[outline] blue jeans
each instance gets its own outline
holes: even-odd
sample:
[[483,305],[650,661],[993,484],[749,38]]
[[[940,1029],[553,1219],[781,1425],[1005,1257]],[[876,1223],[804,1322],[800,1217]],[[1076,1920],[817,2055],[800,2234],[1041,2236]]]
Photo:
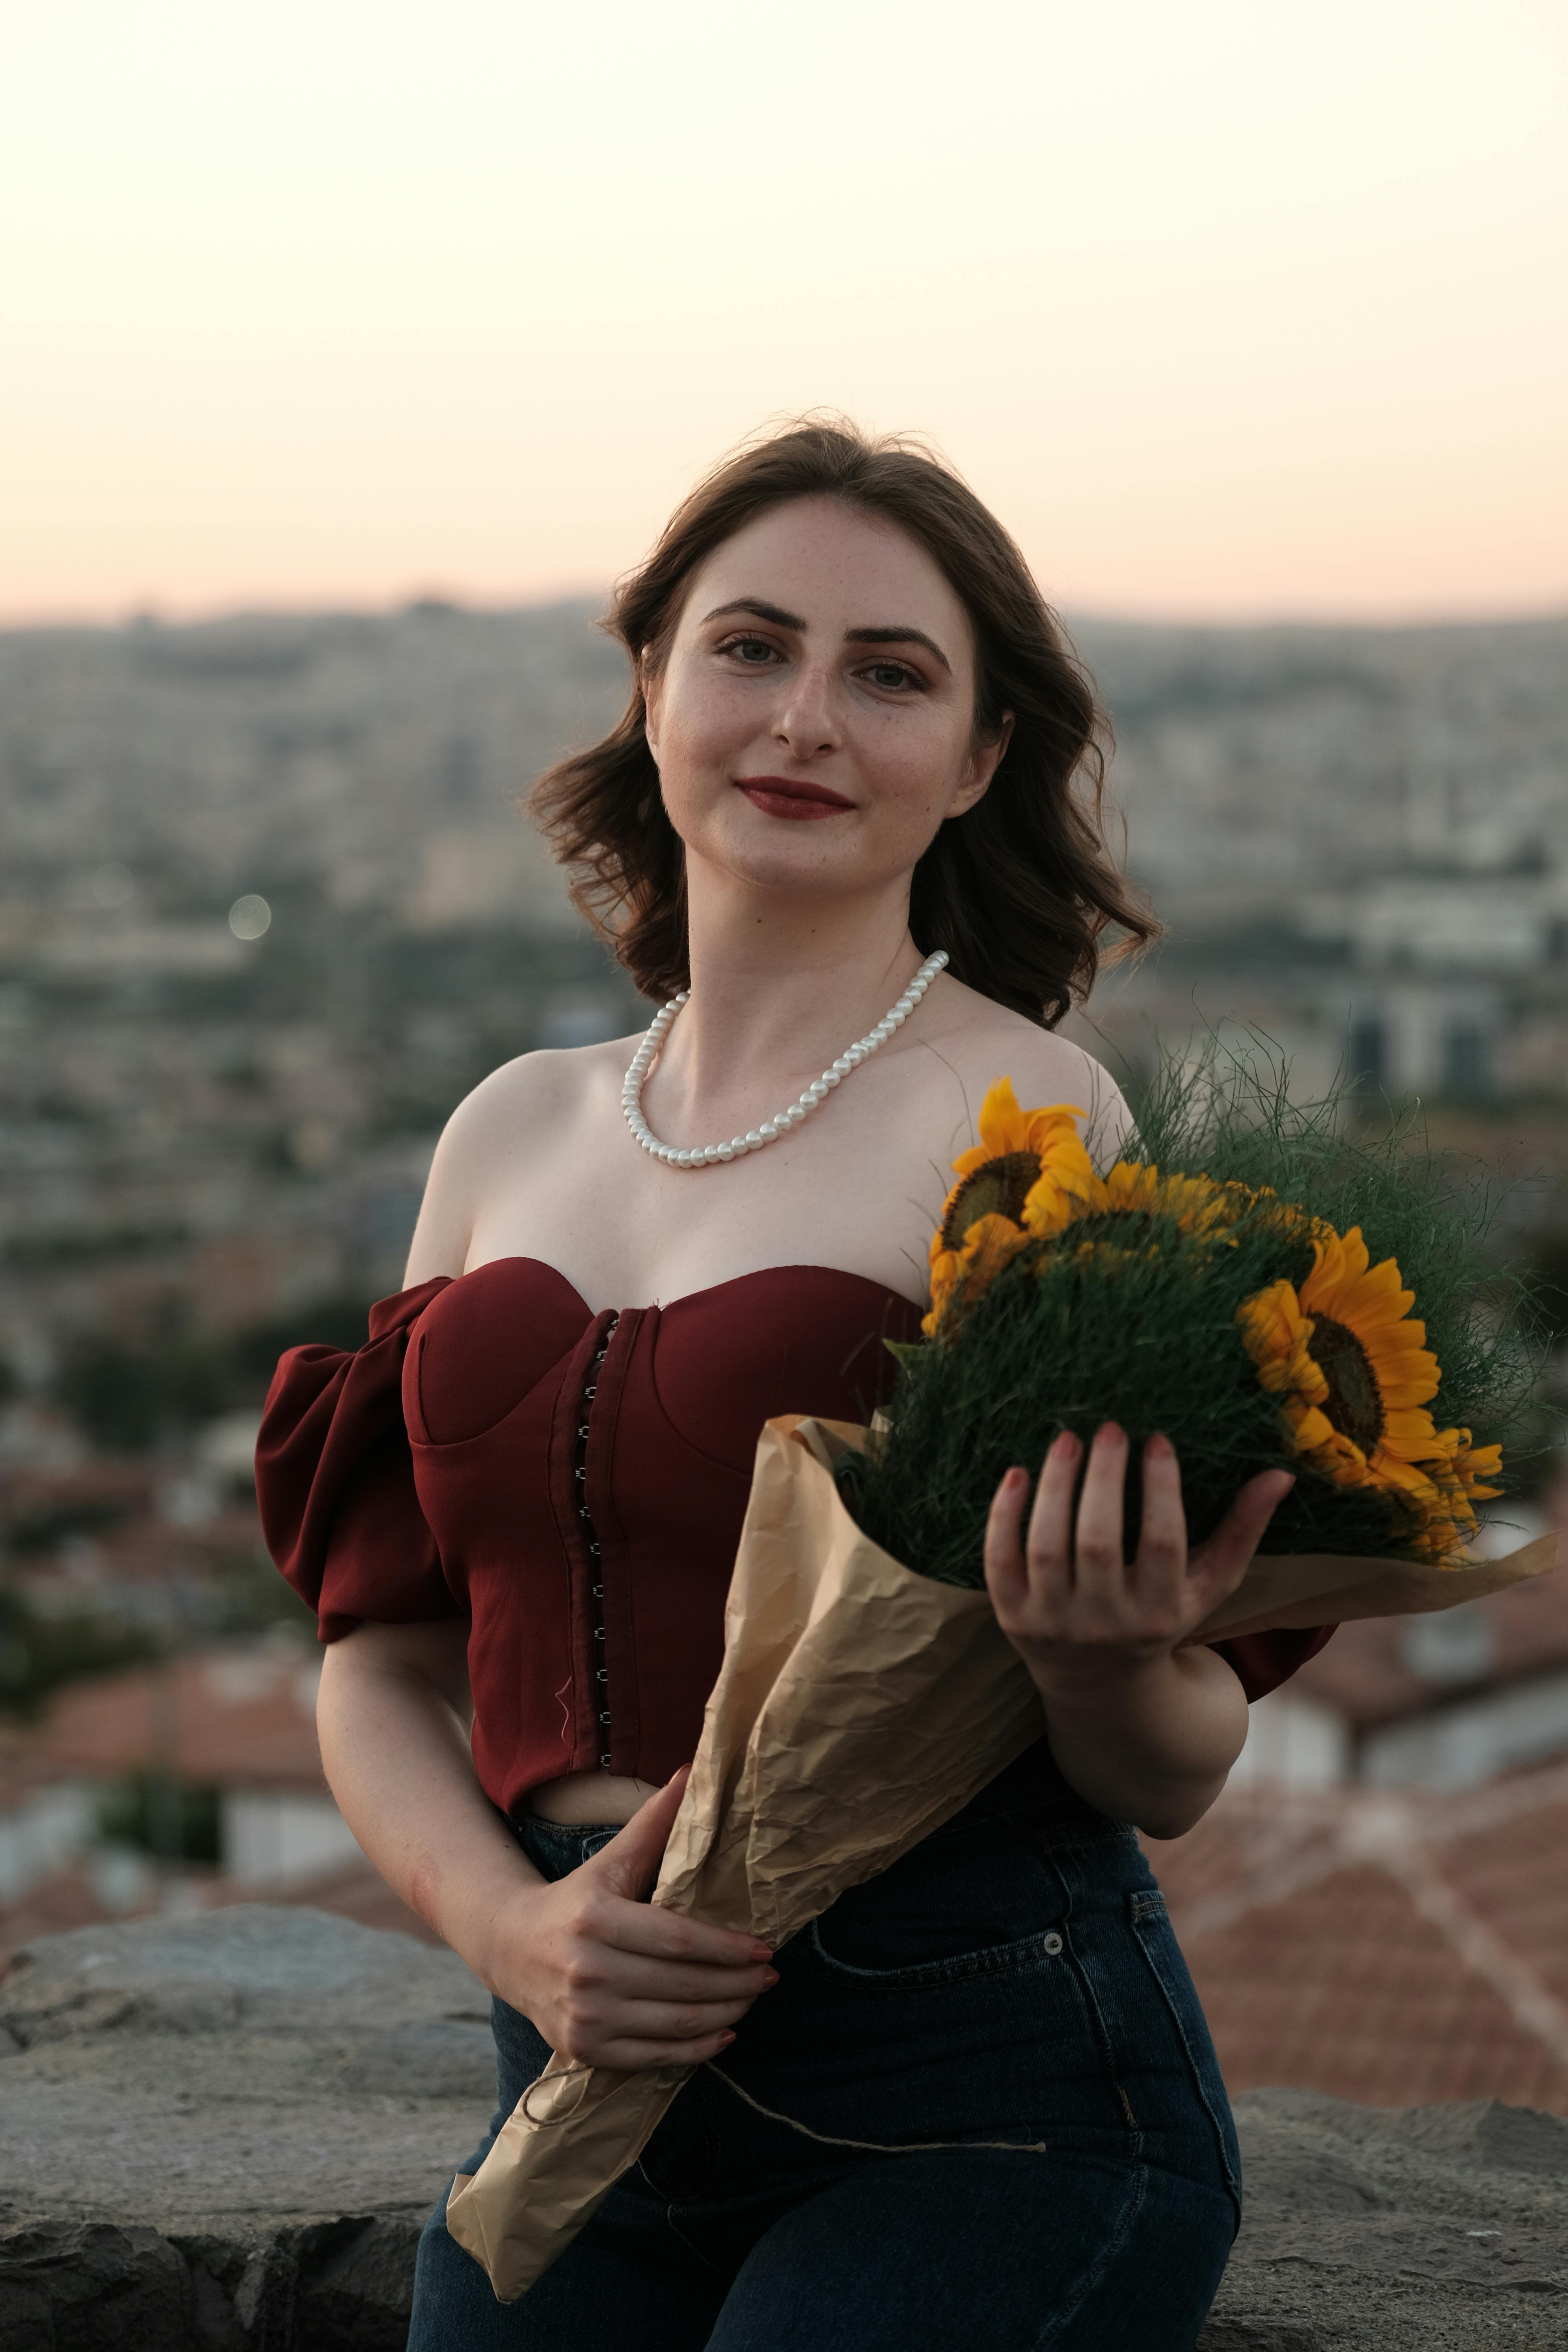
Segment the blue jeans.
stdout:
[[[1047,1822],[997,1784],[872,1883],[849,1892],[774,1957],[781,1979],[743,2020],[720,2069],[763,2104],[827,2136],[880,2143],[1005,2141],[887,2155],[822,2145],[758,2114],[708,2069],[691,2077],[632,2168],[563,2254],[516,2304],[497,2304],[482,2269],[449,2238],[438,2206],[420,2242],[408,2352],[935,2352],[971,2345],[999,2352],[1190,2352],[1219,2282],[1239,2218],[1238,2147],[1208,2032],[1160,1895],[1131,1832],[1097,1819]],[[546,2043],[523,2016],[497,2000],[498,2127],[549,2056]],[[526,1822],[518,1832],[534,1865],[554,1879],[598,1850],[614,1832]],[[489,2137],[461,2168],[477,2170]]]

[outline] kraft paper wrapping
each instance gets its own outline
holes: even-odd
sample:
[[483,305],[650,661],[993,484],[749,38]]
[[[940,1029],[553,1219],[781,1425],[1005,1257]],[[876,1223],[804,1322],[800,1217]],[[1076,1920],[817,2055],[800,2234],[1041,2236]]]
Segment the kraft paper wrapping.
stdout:
[[1547,1571],[1555,1565],[1559,1536],[1548,1532],[1502,1559],[1465,1559],[1460,1566],[1446,1569],[1375,1557],[1316,1555],[1256,1556],[1241,1583],[1188,1639],[1194,1644],[1266,1630],[1311,1627],[1367,1618],[1432,1612],[1500,1591]]
[[[781,1946],[849,1888],[875,1875],[954,1813],[1045,1731],[1044,1710],[1028,1674],[996,1624],[987,1594],[935,1582],[906,1569],[859,1532],[840,1499],[831,1465],[868,1433],[850,1425],[789,1415],[764,1426],[726,1611],[724,1657],[652,1900]],[[446,2210],[448,2231],[482,2264],[500,2302],[513,2302],[547,2270],[637,2157],[692,2071],[679,2066],[637,2074],[578,2068],[553,2053],[545,2073],[514,2110],[475,2176],[458,2176]],[[1191,1638],[1196,1643],[1249,1632],[1447,1608],[1538,1575],[1553,1564],[1557,1538],[1547,1535],[1506,1559],[1437,1570],[1379,1558],[1259,1556],[1237,1590]]]

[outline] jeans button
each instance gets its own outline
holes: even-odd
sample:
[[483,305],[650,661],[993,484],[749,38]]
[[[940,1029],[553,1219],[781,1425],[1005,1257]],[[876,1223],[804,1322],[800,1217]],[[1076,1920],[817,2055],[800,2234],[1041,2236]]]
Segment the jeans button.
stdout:
[[1063,1938],[1058,1932],[1053,1930],[1047,1933],[1042,1939],[1045,1952],[1053,1957],[1059,1955],[1064,1948]]

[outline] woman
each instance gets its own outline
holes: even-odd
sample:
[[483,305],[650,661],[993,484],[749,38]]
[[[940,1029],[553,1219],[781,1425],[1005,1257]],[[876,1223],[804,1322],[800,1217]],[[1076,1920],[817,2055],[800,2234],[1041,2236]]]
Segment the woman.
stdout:
[[[258,1461],[274,1556],[321,1612],[321,1738],[330,1783],[364,1851],[493,1991],[500,2121],[553,2049],[622,2069],[703,2062],[635,2168],[538,2285],[504,2308],[435,2212],[422,2240],[410,2346],[642,2352],[917,2352],[930,2345],[1190,2347],[1222,2271],[1239,2209],[1236,2140],[1200,2011],[1131,1827],[1174,1836],[1211,1803],[1245,1738],[1247,1701],[1301,1662],[1311,1635],[1177,1652],[1176,1643],[1238,1580],[1289,1478],[1253,1479],[1214,1538],[1188,1557],[1172,1448],[1150,1444],[1139,1557],[1122,1560],[1123,1433],[1058,1441],[1034,1488],[1021,1465],[1002,1484],[984,1541],[993,1603],[1044,1696],[1049,1735],[950,1824],[779,1952],[647,1905],[721,1653],[724,1596],[760,1423],[783,1410],[864,1418],[885,1389],[885,1339],[914,1335],[944,1172],[988,1084],[1005,1071],[1025,1104],[1081,1104],[1101,1152],[1126,1122],[1117,1089],[1053,1024],[1092,980],[1101,929],[1150,932],[1100,845],[1094,702],[1010,540],[961,482],[921,452],[807,423],[731,459],[690,498],[616,604],[635,680],[619,728],[544,779],[534,805],[645,994],[690,997],[628,1080],[635,1042],[521,1056],[460,1105],[438,1146],[402,1295],[378,1307],[358,1355],[300,1349],[279,1369]],[[925,975],[906,1020],[878,1023]]]

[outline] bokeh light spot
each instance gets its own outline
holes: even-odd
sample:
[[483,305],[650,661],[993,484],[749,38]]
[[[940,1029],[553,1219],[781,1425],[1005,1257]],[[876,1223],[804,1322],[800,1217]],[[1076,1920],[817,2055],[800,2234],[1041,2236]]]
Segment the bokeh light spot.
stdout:
[[243,940],[255,940],[262,937],[269,928],[272,919],[271,910],[268,901],[258,894],[244,894],[235,901],[228,913],[229,928],[236,937]]

